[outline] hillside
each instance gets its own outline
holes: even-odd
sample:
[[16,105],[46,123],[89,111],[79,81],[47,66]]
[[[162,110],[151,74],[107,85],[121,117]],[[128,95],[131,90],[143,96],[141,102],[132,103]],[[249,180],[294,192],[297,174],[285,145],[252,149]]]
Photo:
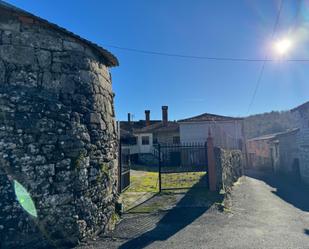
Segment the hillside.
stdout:
[[247,138],[251,138],[263,135],[268,134],[284,131],[288,129],[296,127],[295,123],[295,118],[294,114],[288,111],[272,111],[272,112],[254,115],[245,118],[245,133]]

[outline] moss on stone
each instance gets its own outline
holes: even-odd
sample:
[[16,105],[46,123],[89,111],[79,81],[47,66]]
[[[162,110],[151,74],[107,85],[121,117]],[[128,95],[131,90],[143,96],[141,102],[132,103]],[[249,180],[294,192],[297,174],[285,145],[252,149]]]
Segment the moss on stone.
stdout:
[[102,163],[100,166],[100,168],[101,172],[107,176],[108,177],[110,177],[109,164],[107,163]]
[[75,163],[74,164],[76,169],[80,169],[83,161],[85,160],[86,155],[84,151],[83,150],[75,160]]

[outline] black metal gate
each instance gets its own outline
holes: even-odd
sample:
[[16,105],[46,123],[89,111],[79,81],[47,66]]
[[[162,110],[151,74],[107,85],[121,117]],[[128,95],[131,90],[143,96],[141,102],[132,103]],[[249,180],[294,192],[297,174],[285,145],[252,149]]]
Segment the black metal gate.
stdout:
[[123,146],[120,142],[119,144],[119,166],[118,175],[119,173],[118,180],[118,190],[120,194],[122,192],[130,186],[130,150],[129,146]]
[[158,157],[159,171],[159,187],[160,191],[163,190],[180,189],[184,189],[196,187],[208,188],[208,174],[207,143],[203,144],[195,144],[163,145],[157,145],[155,149],[155,153]]

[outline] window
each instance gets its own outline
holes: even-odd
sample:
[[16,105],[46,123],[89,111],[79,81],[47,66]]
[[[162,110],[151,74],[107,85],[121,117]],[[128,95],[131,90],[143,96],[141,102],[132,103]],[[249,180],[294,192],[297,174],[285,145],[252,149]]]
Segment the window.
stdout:
[[136,138],[135,136],[131,138],[130,144],[132,145],[136,145],[137,143],[137,136]]
[[149,145],[149,136],[142,136],[142,145]]
[[173,144],[180,144],[180,137],[178,136],[174,136],[173,139]]

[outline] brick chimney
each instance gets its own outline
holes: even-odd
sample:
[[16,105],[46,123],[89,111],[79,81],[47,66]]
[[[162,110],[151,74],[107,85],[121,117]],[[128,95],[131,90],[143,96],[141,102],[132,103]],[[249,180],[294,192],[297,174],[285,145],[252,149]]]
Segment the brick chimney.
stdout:
[[150,110],[145,110],[145,116],[146,126],[150,126]]
[[164,125],[167,125],[168,121],[168,106],[162,106],[162,121]]
[[127,120],[130,125],[131,122],[131,113],[128,113],[128,119]]

